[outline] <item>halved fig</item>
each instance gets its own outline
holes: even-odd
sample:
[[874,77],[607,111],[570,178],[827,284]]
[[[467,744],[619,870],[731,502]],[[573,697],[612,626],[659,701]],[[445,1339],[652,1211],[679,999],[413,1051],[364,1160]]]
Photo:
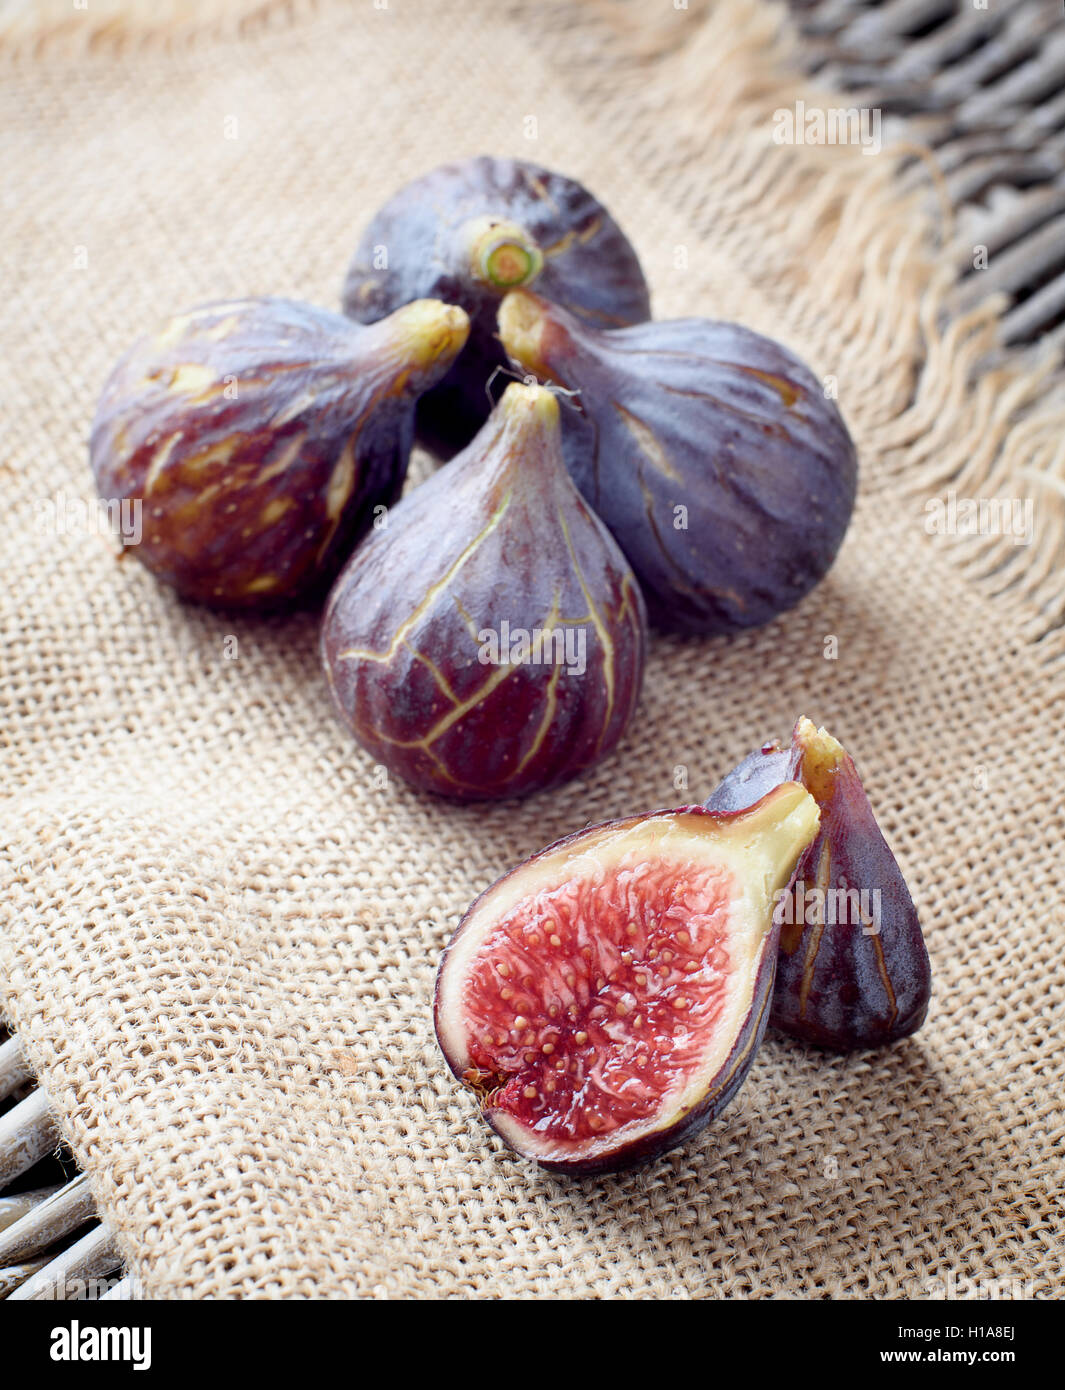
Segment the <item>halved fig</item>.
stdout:
[[787,782],[743,813],[718,815],[694,806],[608,822],[571,835],[538,853],[497,881],[469,908],[442,958],[436,987],[435,1026],[441,1049],[454,1074],[477,1095],[485,1119],[516,1152],[554,1171],[575,1174],[615,1171],[661,1154],[702,1129],[731,1100],[747,1073],[766,1027],[777,949],[773,905],[818,827],[817,803],[800,785]]
[[705,806],[716,813],[734,812],[759,801],[776,785],[800,781],[817,801],[821,814],[819,833],[803,854],[790,891],[780,903],[780,953],[770,1021],[775,1028],[803,1040],[839,1051],[882,1045],[914,1033],[924,1022],[931,994],[931,969],[918,915],[900,869],[880,829],[852,758],[837,740],[806,718],[798,719],[789,748],[770,741],[742,761],[714,791]]

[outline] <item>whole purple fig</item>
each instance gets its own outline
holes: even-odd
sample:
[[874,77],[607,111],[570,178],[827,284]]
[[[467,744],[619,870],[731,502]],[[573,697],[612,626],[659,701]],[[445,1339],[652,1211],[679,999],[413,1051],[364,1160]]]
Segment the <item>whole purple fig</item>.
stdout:
[[830,569],[846,531],[856,497],[856,455],[846,424],[812,372],[782,346],[739,325],[696,318],[654,322],[613,330],[592,327],[540,296],[522,289],[506,296],[499,313],[500,339],[511,358],[538,377],[580,393],[564,414],[565,458],[578,487],[618,539],[643,587],[651,620],[661,627],[696,633],[724,633],[762,624],[798,603]]
[[577,492],[562,461],[557,400],[547,389],[514,383],[469,448],[402,500],[353,555],[329,596],[322,629],[322,660],[339,715],[360,743],[384,766],[419,787],[458,799],[518,796],[556,784],[586,769],[617,746],[629,723],[640,692],[645,650],[645,610],[637,583],[617,545]]
[[781,925],[780,950],[770,1023],[803,1040],[842,1051],[885,1044],[914,1033],[924,1021],[931,993],[931,968],[917,913],[901,871],[879,828],[852,758],[827,732],[800,717],[788,749],[773,741],[751,754],[722,781],[705,804],[715,812],[735,811],[755,803],[781,782],[800,781],[821,809],[820,829],[799,862],[791,889],[778,903],[776,916]]
[[100,397],[90,441],[90,461],[102,499],[138,510],[140,535],[134,553],[157,576],[187,598],[221,606],[265,608],[292,603],[323,594],[352,547],[373,521],[374,509],[396,499],[405,476],[412,440],[416,394],[443,375],[467,339],[468,319],[461,309],[434,301],[417,301],[369,327],[307,304],[274,297],[210,304],[178,316],[134,344],[116,365]]
[[[488,416],[491,404],[487,389],[494,370],[507,364],[496,337],[496,313],[501,296],[510,289],[536,282],[539,291],[588,323],[613,327],[646,319],[650,314],[648,289],[634,249],[603,205],[577,181],[525,161],[482,156],[440,166],[403,187],[379,210],[365,230],[347,274],[342,300],[345,312],[362,323],[375,321],[412,299],[438,298],[461,306],[471,318],[470,341],[446,379],[419,402],[418,439],[440,458],[448,458],[469,442]],[[497,398],[505,382],[493,384]]]

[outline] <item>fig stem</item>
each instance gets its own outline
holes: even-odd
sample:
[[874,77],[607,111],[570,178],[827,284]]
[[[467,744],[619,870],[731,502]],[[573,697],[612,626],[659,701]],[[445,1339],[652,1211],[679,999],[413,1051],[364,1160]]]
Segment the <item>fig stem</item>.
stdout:
[[543,255],[538,245],[519,224],[495,218],[482,218],[468,224],[466,230],[468,242],[470,267],[474,276],[483,284],[504,291],[524,286],[536,278],[543,266]]
[[[549,325],[542,308],[542,302],[535,294],[518,289],[506,294],[500,306],[497,317],[500,340],[508,357],[541,379],[559,381],[546,360],[544,338]],[[552,344],[557,346],[561,332],[555,324],[552,333]]]
[[798,722],[796,729],[797,740],[802,750],[801,777],[803,783],[821,807],[830,799],[836,774],[847,758],[845,748],[823,728],[816,728],[810,720],[804,716]]
[[420,372],[432,367],[439,360],[449,361],[454,359],[465,345],[469,332],[469,318],[461,308],[431,299],[422,299],[407,303],[381,322],[381,335],[388,337],[394,345],[397,361],[401,361],[409,371]]
[[525,416],[539,423],[542,428],[550,429],[559,427],[560,415],[558,404],[552,391],[538,384],[513,382],[506,389],[500,403],[501,418],[518,420]]

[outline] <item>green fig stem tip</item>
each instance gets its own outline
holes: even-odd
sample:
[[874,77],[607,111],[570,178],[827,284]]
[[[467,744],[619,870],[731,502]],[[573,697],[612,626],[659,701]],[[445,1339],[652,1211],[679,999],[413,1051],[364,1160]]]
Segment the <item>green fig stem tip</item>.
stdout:
[[508,356],[539,377],[551,377],[543,352],[543,340],[546,325],[539,298],[533,294],[518,290],[507,293],[500,306],[497,317],[500,340]]
[[535,275],[535,259],[527,249],[509,242],[505,242],[492,250],[485,260],[485,276],[494,284],[502,288],[508,288],[528,282]]
[[808,718],[801,717],[796,726],[796,739],[802,751],[801,777],[804,784],[820,805],[829,799],[835,782],[835,775],[847,756],[845,748],[823,728],[816,728]]
[[535,242],[519,224],[494,218],[483,218],[474,222],[467,228],[470,244],[470,265],[475,277],[484,284],[504,291],[528,284],[539,274],[543,264],[543,255]]

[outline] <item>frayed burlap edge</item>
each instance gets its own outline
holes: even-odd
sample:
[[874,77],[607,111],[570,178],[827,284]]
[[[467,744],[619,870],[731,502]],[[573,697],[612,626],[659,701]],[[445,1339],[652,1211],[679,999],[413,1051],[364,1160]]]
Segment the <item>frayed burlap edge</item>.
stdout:
[[[923,361],[903,410],[890,410],[859,439],[880,461],[874,484],[902,492],[918,509],[951,490],[964,497],[1033,499],[1034,534],[1031,545],[1017,546],[1010,536],[929,535],[929,543],[946,547],[965,576],[1009,608],[1029,641],[1040,642],[1048,658],[1065,656],[1065,390],[1061,350],[1037,351],[996,363],[994,351],[1005,299],[992,295],[965,314],[952,309],[962,264],[973,248],[957,244],[952,207],[933,151],[900,133],[872,160],[856,146],[805,146],[784,168],[772,141],[771,114],[803,100],[808,108],[850,105],[851,99],[812,83],[795,69],[797,38],[784,6],[752,0],[691,0],[690,7],[659,12],[610,0],[584,0],[584,54],[609,48],[610,63],[570,62],[568,74],[589,96],[624,113],[623,139],[649,184],[669,182],[676,201],[677,173],[686,167],[727,183],[739,202],[745,185],[761,216],[774,207],[819,265],[835,265],[828,282],[821,278],[805,312],[822,317],[827,295],[836,303],[840,344],[852,336],[878,355],[885,379],[909,365],[916,335]],[[716,132],[747,130],[746,158],[725,168],[711,153]],[[549,29],[574,41],[572,7],[555,4]],[[899,174],[915,158],[925,176],[906,192]],[[662,121],[660,92],[669,92],[670,120]]]
[[233,38],[249,38],[264,31],[296,24],[319,8],[319,0],[143,0],[82,0],[0,0],[0,53],[38,60],[57,57],[132,52],[148,46],[175,49]]

